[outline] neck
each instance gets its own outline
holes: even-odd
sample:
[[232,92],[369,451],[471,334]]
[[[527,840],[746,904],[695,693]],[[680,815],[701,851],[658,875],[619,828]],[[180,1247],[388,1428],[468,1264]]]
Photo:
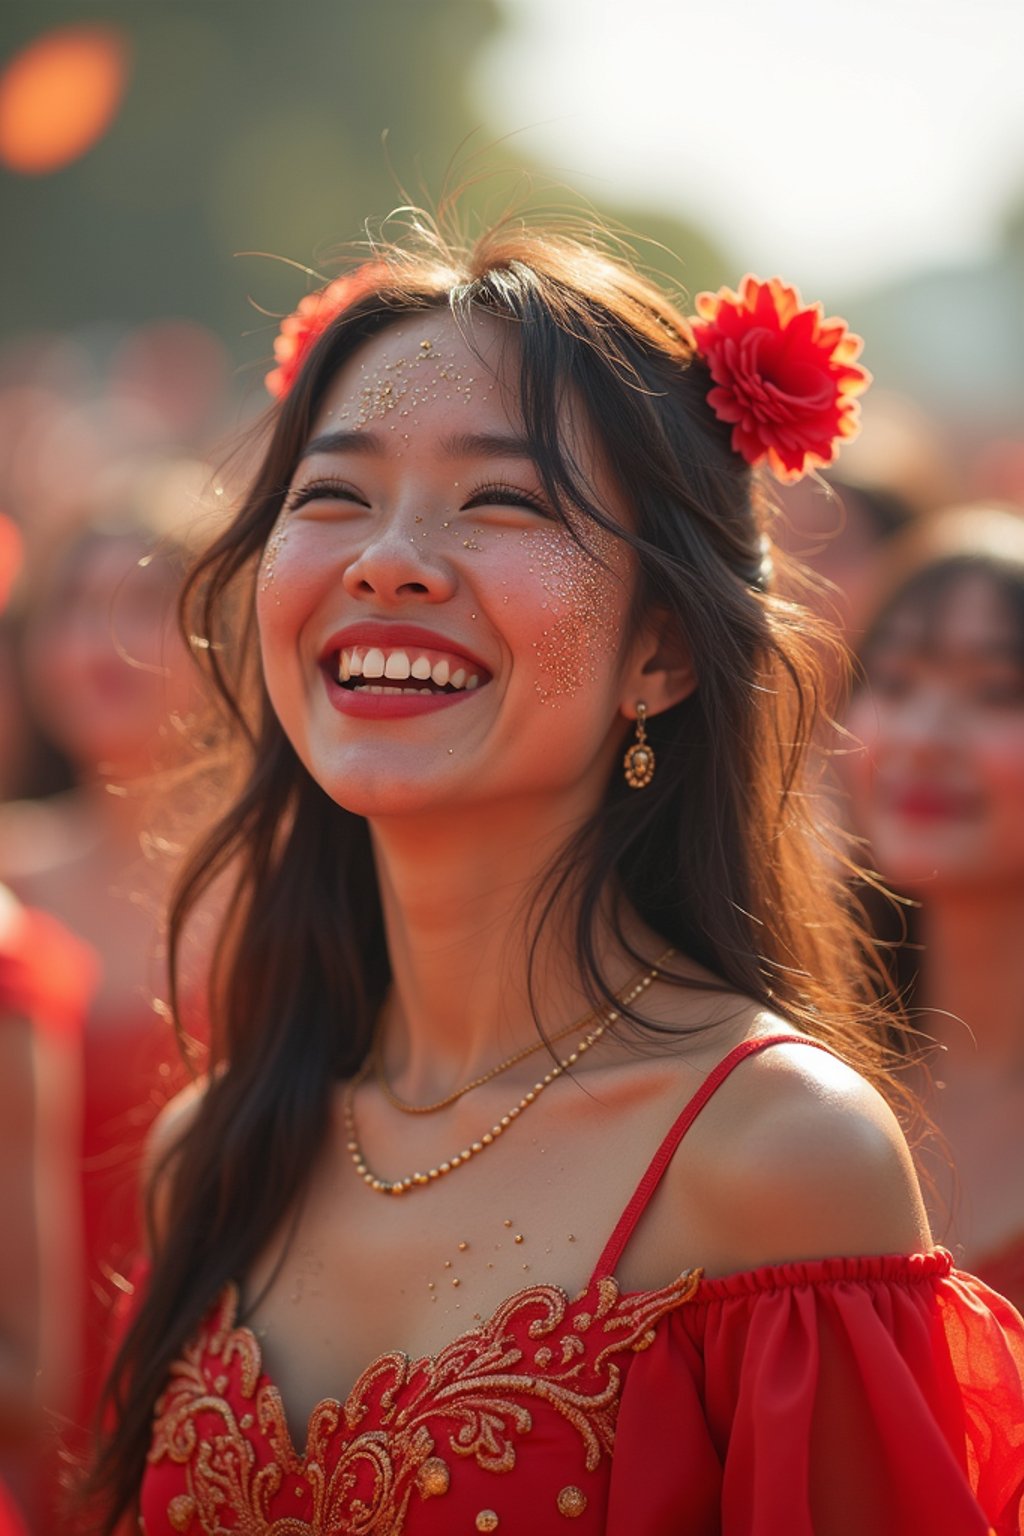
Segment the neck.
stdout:
[[949,893],[926,902],[922,916],[924,951],[924,989],[921,1001],[929,1012],[923,1026],[946,1047],[948,1062],[971,1061],[977,1066],[1000,1070],[1024,1068],[1024,888]]
[[[538,1038],[528,991],[531,901],[545,872],[579,822],[545,825],[534,805],[518,805],[440,820],[374,823],[373,838],[393,975],[393,989],[382,1020],[383,1051],[390,1078],[403,1096],[419,1103],[442,1095]],[[575,898],[568,898],[543,920],[533,958],[534,1004],[547,1033],[554,1033],[580,1019],[581,1036],[593,1027],[574,954]],[[614,949],[606,914],[600,948],[613,985],[624,984],[636,970],[635,964]]]

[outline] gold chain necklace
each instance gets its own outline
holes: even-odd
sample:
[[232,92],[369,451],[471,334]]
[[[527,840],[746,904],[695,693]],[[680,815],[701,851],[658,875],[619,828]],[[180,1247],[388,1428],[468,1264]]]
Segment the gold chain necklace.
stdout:
[[533,1103],[548,1086],[578,1062],[581,1056],[599,1040],[609,1026],[619,1018],[621,1007],[628,1006],[644,993],[659,975],[659,969],[674,951],[670,948],[659,959],[655,966],[630,987],[626,995],[619,998],[620,1008],[611,1010],[592,1031],[581,1039],[575,1048],[565,1059],[561,1059],[504,1115],[479,1138],[445,1161],[423,1172],[418,1172],[396,1180],[382,1179],[368,1168],[360,1143],[356,1124],[354,1103],[356,1090],[366,1080],[372,1065],[372,1058],[346,1086],[343,1098],[343,1116],[347,1140],[346,1145],[356,1171],[369,1188],[379,1193],[396,1196],[415,1188],[426,1186],[468,1162],[495,1142],[520,1114]]
[[[546,1040],[539,1040],[512,1055],[482,1075],[477,1077],[436,1102],[426,1105],[414,1105],[400,1098],[388,1082],[380,1054],[378,1041],[374,1043],[370,1059],[375,1078],[388,1103],[405,1114],[420,1115],[435,1113],[447,1107],[469,1092],[482,1085],[539,1051],[583,1029],[594,1014],[592,1008],[580,1018]],[[645,973],[640,973],[627,984],[627,989],[637,984]]]

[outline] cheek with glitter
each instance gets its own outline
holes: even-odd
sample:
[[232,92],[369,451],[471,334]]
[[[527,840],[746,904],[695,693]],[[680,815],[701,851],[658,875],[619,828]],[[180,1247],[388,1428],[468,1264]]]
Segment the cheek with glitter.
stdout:
[[616,652],[621,635],[619,584],[622,578],[621,546],[612,534],[596,526],[587,530],[586,539],[593,553],[583,549],[563,530],[532,530],[522,535],[522,543],[531,556],[529,568],[547,597],[540,606],[550,614],[550,620],[534,643],[539,672],[534,684],[541,702],[549,706],[573,697],[585,686],[598,682]]
[[285,544],[289,529],[289,513],[282,512],[274,526],[265,546],[261,561],[259,583],[261,592],[266,593],[273,584],[277,560]]

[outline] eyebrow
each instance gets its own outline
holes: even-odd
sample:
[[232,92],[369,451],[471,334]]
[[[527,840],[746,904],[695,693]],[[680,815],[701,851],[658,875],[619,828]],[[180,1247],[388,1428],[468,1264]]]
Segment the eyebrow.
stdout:
[[526,438],[514,434],[498,433],[471,433],[453,435],[442,440],[442,449],[450,458],[502,457],[531,460],[535,457],[533,447]]
[[[515,434],[497,433],[452,434],[441,441],[442,452],[451,459],[486,458],[510,458],[534,461],[534,451],[528,440]],[[336,430],[318,436],[305,445],[299,456],[298,463],[319,454],[340,454],[345,453],[379,457],[387,452],[387,444],[380,435],[364,430]]]
[[911,636],[883,630],[868,648],[868,653],[874,657],[885,651],[931,656],[949,654],[965,659],[969,663],[1008,660],[1020,665],[1022,661],[1022,646],[1010,637],[1004,640],[969,640],[965,643],[952,644],[941,637],[929,638],[923,635]]

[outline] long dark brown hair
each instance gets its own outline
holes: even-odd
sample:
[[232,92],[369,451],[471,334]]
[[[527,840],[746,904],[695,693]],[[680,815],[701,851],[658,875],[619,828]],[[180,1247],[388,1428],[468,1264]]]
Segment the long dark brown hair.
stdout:
[[[365,341],[409,314],[448,309],[460,323],[484,313],[507,325],[519,353],[519,407],[544,489],[571,532],[592,521],[630,544],[638,567],[633,620],[661,613],[693,657],[700,684],[692,696],[649,722],[659,769],[651,786],[638,795],[613,774],[600,806],[538,887],[533,918],[572,896],[579,972],[595,1000],[612,997],[597,939],[605,894],[614,889],[665,941],[710,969],[728,990],[759,1001],[832,1045],[876,1081],[887,1079],[887,1060],[867,946],[844,898],[842,857],[825,845],[810,762],[822,691],[820,627],[800,605],[773,593],[769,514],[757,481],[706,404],[710,380],[680,308],[595,236],[531,229],[520,220],[461,247],[420,225],[405,242],[377,247],[375,287],[332,323],[312,346],[290,391],[271,416],[265,452],[235,520],[194,567],[184,600],[185,623],[220,701],[239,779],[231,808],[193,855],[180,883],[170,921],[172,968],[190,914],[216,881],[231,887],[211,980],[215,1067],[194,1117],[165,1167],[166,1230],[111,1375],[107,1406],[116,1428],[100,1451],[89,1485],[98,1530],[109,1534],[138,1496],[154,1411],[171,1363],[229,1279],[242,1279],[300,1199],[323,1140],[333,1087],[362,1064],[391,972],[367,824],[330,800],[300,764],[270,705],[258,673],[253,598],[256,568],[326,391],[343,362]],[[626,532],[599,506],[558,438],[559,403],[568,393],[581,405],[633,513]]]

